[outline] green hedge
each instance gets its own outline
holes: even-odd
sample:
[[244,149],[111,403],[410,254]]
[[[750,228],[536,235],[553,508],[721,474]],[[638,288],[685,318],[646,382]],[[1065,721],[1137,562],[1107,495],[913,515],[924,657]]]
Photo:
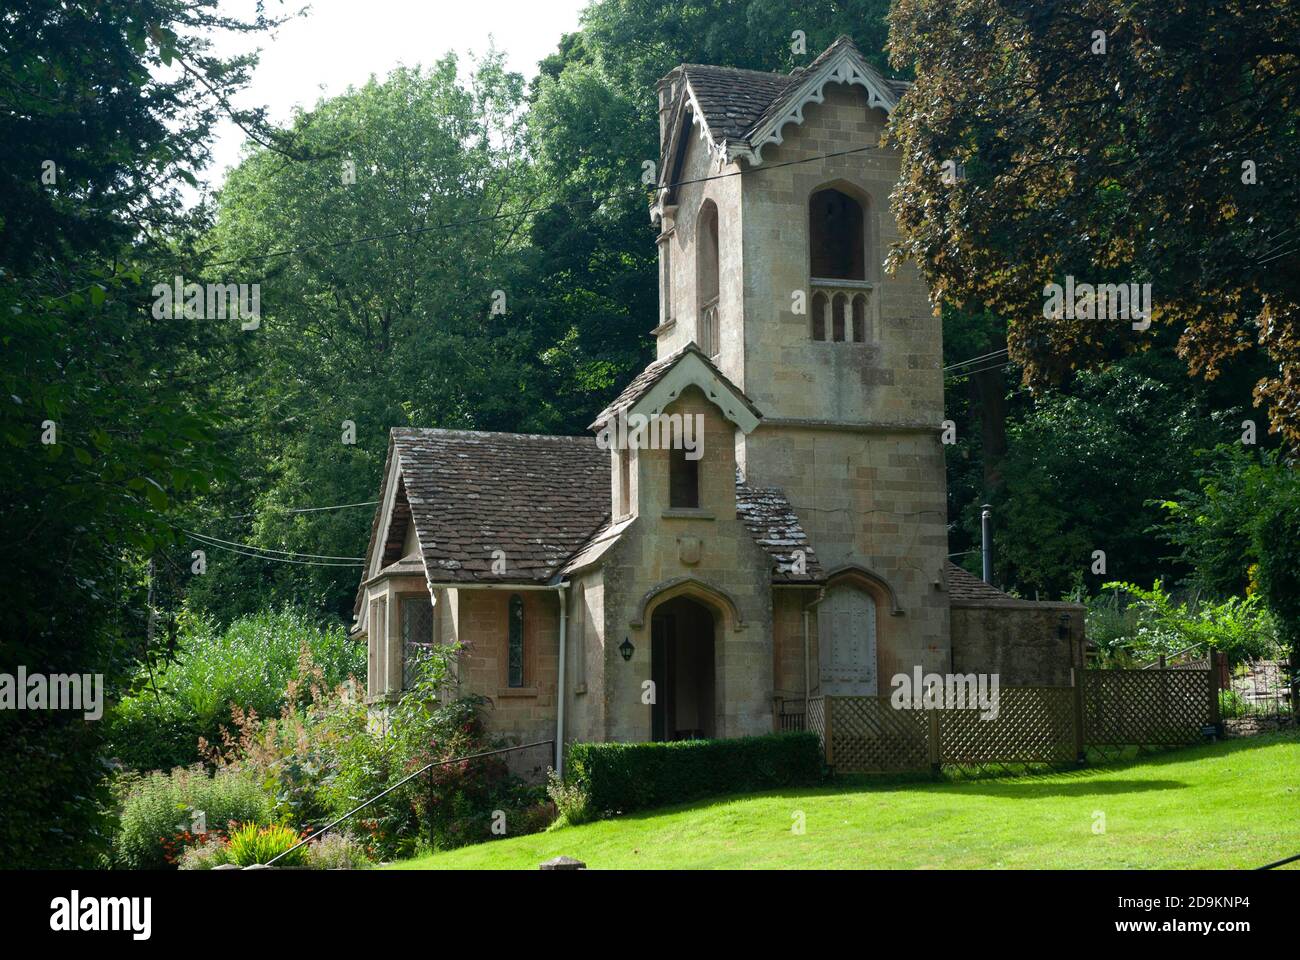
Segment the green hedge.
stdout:
[[818,736],[807,731],[733,739],[684,741],[664,743],[577,743],[569,746],[566,781],[581,790],[589,810],[594,814],[617,813],[672,804],[715,795],[812,784],[821,779],[823,759]]

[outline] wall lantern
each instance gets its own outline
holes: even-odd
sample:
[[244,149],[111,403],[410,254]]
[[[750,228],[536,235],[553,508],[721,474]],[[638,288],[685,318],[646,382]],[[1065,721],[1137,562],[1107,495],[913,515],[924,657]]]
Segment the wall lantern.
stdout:
[[629,638],[625,636],[624,641],[620,644],[618,648],[625,662],[630,662],[635,649]]

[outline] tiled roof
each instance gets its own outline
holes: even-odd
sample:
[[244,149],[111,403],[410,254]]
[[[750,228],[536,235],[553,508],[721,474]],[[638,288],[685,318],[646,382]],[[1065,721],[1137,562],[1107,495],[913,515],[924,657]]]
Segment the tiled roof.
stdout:
[[615,521],[611,518],[606,520],[563,567],[561,574],[566,575],[593,564],[618,541],[622,533],[632,522],[631,518],[625,518]]
[[604,409],[590,425],[589,429],[597,429],[620,414],[625,414],[666,375],[669,370],[687,353],[693,353],[701,359],[722,384],[735,394],[756,417],[762,417],[758,410],[740,388],[733,383],[717,368],[694,342],[690,342],[674,353],[651,363],[629,383],[627,387]]
[[1012,600],[1012,597],[953,563],[948,560],[946,567],[949,601]]
[[769,107],[802,77],[802,73],[782,74],[708,65],[686,64],[681,69],[716,141],[742,139]]
[[[745,483],[738,473],[736,484],[737,512],[754,538],[774,559],[773,581],[785,583],[814,582],[821,579],[822,570],[813,547],[796,514],[782,492],[775,488],[754,488]],[[796,550],[804,551],[805,573],[796,575],[792,570]]]
[[[592,438],[490,433],[451,430],[398,428],[391,432],[392,448],[408,498],[427,577],[431,582],[549,582],[559,574],[596,562],[626,529],[628,522],[612,523],[608,514],[609,455]],[[772,581],[790,583],[817,581],[822,573],[816,554],[793,509],[779,489],[749,487],[736,475],[737,514],[756,541],[773,559]],[[407,559],[390,564],[380,573],[419,572]],[[801,575],[790,572],[795,549],[805,552],[806,572]],[[505,573],[492,573],[493,550],[505,551]]]
[[[764,122],[784,110],[800,85],[843,49],[850,48],[862,56],[851,38],[841,35],[811,63],[784,74],[709,65],[686,64],[679,68],[691,90],[715,142],[730,141],[747,141]],[[863,59],[867,69],[878,81],[883,89],[899,96],[911,85],[908,81],[888,79]]]
[[[606,520],[609,501],[609,458],[593,438],[494,433],[454,430],[399,428],[392,430],[392,439],[430,582],[547,582]],[[493,573],[493,551],[504,552],[504,573]]]

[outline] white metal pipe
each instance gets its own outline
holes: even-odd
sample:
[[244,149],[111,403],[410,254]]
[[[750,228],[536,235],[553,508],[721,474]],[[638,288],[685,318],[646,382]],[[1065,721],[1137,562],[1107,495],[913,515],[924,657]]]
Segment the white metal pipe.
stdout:
[[558,660],[556,742],[555,753],[557,777],[563,777],[563,767],[565,735],[564,723],[565,699],[567,620],[567,605],[565,584],[561,583],[556,586],[560,609],[559,630],[559,653]]

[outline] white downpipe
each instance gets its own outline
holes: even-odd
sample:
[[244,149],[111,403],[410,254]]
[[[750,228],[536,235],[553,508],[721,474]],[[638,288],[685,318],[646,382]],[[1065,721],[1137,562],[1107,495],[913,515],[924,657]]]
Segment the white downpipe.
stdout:
[[805,607],[802,614],[803,618],[803,663],[804,697],[804,708],[807,712],[810,698],[810,649],[809,626],[809,609]]
[[555,741],[556,776],[563,777],[565,733],[565,697],[567,630],[567,605],[565,584],[556,585],[560,611],[559,628],[559,646],[557,688],[557,716]]

